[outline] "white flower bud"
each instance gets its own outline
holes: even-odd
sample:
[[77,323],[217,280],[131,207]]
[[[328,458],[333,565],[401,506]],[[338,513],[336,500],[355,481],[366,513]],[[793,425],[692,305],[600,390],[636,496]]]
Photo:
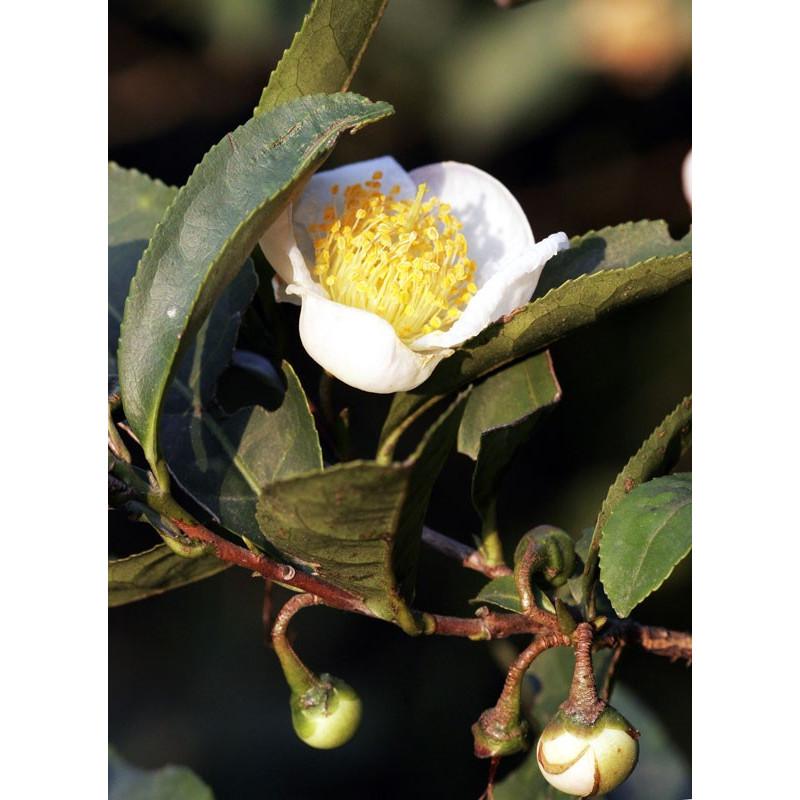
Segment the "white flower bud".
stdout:
[[558,790],[579,797],[591,797],[611,791],[621,784],[631,773],[638,760],[638,733],[623,716],[611,707],[606,707],[594,723],[588,724],[559,710],[543,731],[537,747],[537,760],[541,771],[546,780]]

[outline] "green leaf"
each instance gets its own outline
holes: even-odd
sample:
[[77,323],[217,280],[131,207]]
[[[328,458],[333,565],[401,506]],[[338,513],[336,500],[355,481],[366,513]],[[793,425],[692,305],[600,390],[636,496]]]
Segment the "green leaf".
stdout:
[[108,316],[109,375],[117,372],[116,362],[117,348],[125,301],[138,262],[159,220],[178,192],[177,188],[167,186],[135,170],[126,170],[114,163],[108,163],[108,283],[109,303]]
[[122,559],[108,561],[108,601],[109,607],[122,605],[192,583],[216,574],[231,566],[211,555],[191,559],[178,556],[165,544],[160,544],[147,551]]
[[678,255],[692,251],[691,232],[679,241],[671,237],[665,220],[642,220],[604,228],[598,231],[592,231],[571,240],[569,249],[561,252],[546,264],[533,296],[534,300],[569,280],[573,280],[585,274],[595,274],[604,270],[624,268],[651,258]]
[[227,419],[219,419],[209,412],[164,415],[162,422],[165,453],[171,472],[182,488],[210,511],[221,524],[233,533],[247,538],[273,552],[255,520],[256,502],[262,487],[269,483],[322,469],[322,456],[319,440],[306,396],[291,366],[285,362],[283,368],[287,386],[281,406],[271,412],[259,406],[240,409]]
[[291,46],[284,54],[276,69],[272,73],[255,111],[256,115],[302,95],[343,91],[348,88],[362,56],[389,0],[315,0],[310,12],[305,18],[301,29],[295,36]]
[[338,587],[359,595],[378,617],[396,622],[409,633],[417,633],[407,605],[413,596],[422,527],[432,487],[454,442],[466,398],[461,395],[430,429],[412,456],[402,463],[381,464],[373,461],[353,461],[288,480],[266,484],[257,503],[257,519],[265,538],[299,569],[318,575]]
[[180,360],[164,405],[164,413],[178,413],[193,410],[198,413],[212,404],[218,378],[228,366],[231,361],[242,317],[257,288],[257,281],[251,259],[248,259],[242,268],[222,293]]
[[125,306],[118,355],[120,384],[125,414],[159,480],[165,486],[167,480],[158,442],[158,423],[167,389],[182,355],[223,290],[237,274],[262,233],[279,215],[305,180],[323,163],[342,131],[353,129],[386,116],[393,109],[386,103],[372,103],[359,95],[342,95],[302,97],[253,118],[227,136],[208,152],[164,215],[139,263]]
[[662,422],[641,446],[637,452],[627,463],[610,488],[602,505],[595,525],[588,553],[585,559],[584,580],[586,589],[592,583],[596,569],[601,539],[607,521],[614,510],[627,493],[640,484],[665,474],[676,465],[691,445],[691,397],[686,397]]
[[631,490],[618,504],[609,517],[604,527],[600,544],[600,564],[602,581],[608,597],[617,613],[622,617],[628,616],[633,608],[662,584],[691,548],[691,474],[681,473],[653,479]]
[[[513,574],[493,579],[486,584],[475,598],[471,599],[470,603],[480,604],[489,603],[515,613],[523,613]],[[549,597],[536,585],[532,585],[536,605],[540,608],[551,613],[555,613],[555,608]]]
[[214,800],[214,795],[208,786],[187,767],[170,765],[154,770],[147,770],[136,767],[124,760],[113,747],[109,747],[108,765],[109,769],[109,800]]
[[110,246],[141,240],[148,241],[166,209],[174,199],[178,192],[177,187],[171,187],[134,169],[126,169],[113,162],[108,163],[108,242]]
[[474,506],[484,521],[488,518],[490,509],[499,490],[502,477],[518,448],[527,441],[546,411],[561,399],[561,390],[554,373],[550,354],[546,351],[523,360],[491,376],[475,387],[469,398],[459,430],[458,450],[476,460],[472,484],[472,497]]
[[[616,265],[629,261],[623,266],[605,268],[604,250],[616,229],[606,229],[606,234],[593,232],[571,240],[571,246],[581,251],[588,246],[594,257],[580,260],[582,267],[593,271],[570,280],[488,327],[463,345],[450,357],[442,361],[428,380],[410,392],[396,394],[382,431],[381,440],[385,440],[397,426],[434,395],[444,395],[528,354],[541,350],[569,333],[589,325],[622,307],[660,295],[691,279],[691,251],[636,261],[644,246],[636,240],[627,259],[619,246],[612,249]],[[558,261],[569,257],[571,249],[557,254],[550,262],[557,275],[561,270]],[[648,228],[655,237],[659,229]],[[572,262],[566,270],[575,270]]]
[[489,377],[474,388],[467,402],[458,435],[458,450],[474,460],[478,459],[480,450],[483,446],[487,434],[505,428],[513,428],[537,411],[552,405],[560,399],[561,391],[554,373],[549,352],[544,352],[519,362]]

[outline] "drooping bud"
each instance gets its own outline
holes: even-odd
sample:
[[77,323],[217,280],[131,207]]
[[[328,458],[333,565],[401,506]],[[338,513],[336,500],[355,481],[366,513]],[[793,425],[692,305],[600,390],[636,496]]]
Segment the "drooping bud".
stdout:
[[516,714],[509,720],[496,706],[483,712],[471,729],[474,739],[474,751],[476,756],[480,758],[494,758],[506,756],[528,749],[528,724]]
[[347,683],[326,673],[317,675],[306,666],[297,655],[286,637],[286,628],[293,615],[304,606],[321,604],[320,598],[310,594],[299,594],[287,601],[277,616],[272,631],[273,645],[291,692],[290,703],[293,727],[300,739],[310,746],[320,749],[331,749],[344,744],[352,738],[359,726],[362,713],[362,704],[355,690]]
[[319,749],[331,749],[341,746],[351,739],[358,729],[362,714],[362,705],[359,697],[352,687],[343,681],[326,673],[322,673],[314,685],[302,693],[293,692],[290,699],[293,727],[299,738],[310,746]]
[[520,569],[524,570],[538,582],[547,587],[557,588],[565,584],[571,575],[575,565],[575,554],[573,541],[565,531],[550,525],[541,525],[534,528],[522,537],[516,549],[514,558],[515,566],[515,578]]
[[583,722],[578,715],[571,715],[560,709],[544,729],[537,746],[537,759],[540,770],[547,781],[560,791],[580,797],[591,797],[609,792],[619,786],[630,775],[638,760],[638,731],[614,708],[607,705],[593,723]]

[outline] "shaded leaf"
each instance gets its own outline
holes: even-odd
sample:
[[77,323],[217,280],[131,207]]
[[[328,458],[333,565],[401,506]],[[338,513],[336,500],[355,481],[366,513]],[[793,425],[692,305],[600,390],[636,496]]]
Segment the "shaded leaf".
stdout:
[[322,469],[322,456],[319,440],[305,394],[290,364],[284,363],[283,370],[287,385],[282,404],[273,412],[259,406],[240,409],[227,419],[218,418],[209,412],[164,415],[162,422],[165,455],[172,473],[182,488],[212,513],[221,524],[233,533],[244,536],[272,551],[255,520],[256,502],[262,487],[269,483]]
[[504,427],[513,427],[536,411],[560,400],[561,393],[553,371],[549,351],[519,362],[493,375],[474,387],[466,406],[458,434],[458,450],[476,461],[486,434]]
[[[385,440],[399,424],[434,395],[444,395],[530,353],[541,350],[566,335],[595,322],[619,308],[657,296],[689,280],[691,273],[691,252],[637,261],[623,268],[603,269],[570,280],[526,305],[516,312],[489,326],[458,349],[453,355],[441,362],[428,380],[414,390],[396,394],[382,431],[381,440]],[[595,269],[604,262],[589,261],[585,266]],[[568,249],[554,257],[552,263],[570,253]],[[574,246],[580,247],[585,237],[579,237],[573,241]],[[600,238],[598,234],[590,233],[586,239]],[[635,258],[641,248],[637,247],[631,257]]]
[[108,291],[109,295],[108,324],[109,375],[117,372],[116,361],[117,347],[125,300],[140,257],[161,217],[178,192],[177,188],[168,186],[135,170],[125,169],[114,163],[108,164]]
[[631,457],[610,488],[602,505],[595,525],[588,553],[585,559],[584,579],[587,584],[591,583],[596,570],[598,554],[603,530],[609,517],[625,495],[638,485],[666,473],[675,466],[691,445],[691,397],[686,397],[662,422],[641,446],[635,455]]
[[164,405],[164,413],[176,413],[209,408],[213,400],[217,381],[222,373],[231,362],[242,317],[257,288],[257,281],[251,259],[248,259],[235,277],[222,293],[180,360]]
[[159,544],[149,550],[126,558],[108,561],[108,607],[118,606],[189,584],[214,575],[231,566],[211,555],[191,559],[178,556],[165,544]]
[[366,47],[381,17],[388,0],[316,0],[299,31],[272,74],[255,111],[258,114],[302,95],[343,91],[348,88]]
[[518,448],[527,441],[545,412],[561,399],[561,390],[554,373],[549,351],[526,359],[490,376],[475,387],[469,398],[459,431],[458,450],[476,460],[472,484],[472,497],[474,506],[484,521],[499,490],[502,477]]
[[167,765],[157,770],[147,770],[133,766],[122,758],[113,747],[109,747],[108,765],[109,769],[109,800],[214,800],[214,795],[207,785],[187,767],[172,765]]
[[353,461],[292,479],[265,485],[257,504],[257,518],[265,538],[298,568],[320,576],[330,583],[361,597],[378,617],[399,623],[407,632],[416,632],[407,604],[412,599],[423,523],[433,485],[455,439],[465,400],[463,396],[456,400],[430,429],[412,456],[402,463],[381,464],[373,461]]
[[691,548],[691,474],[682,473],[656,478],[632,489],[618,504],[609,517],[604,527],[600,544],[600,560],[601,578],[608,597],[617,613],[625,618],[637,604],[662,584]]
[[139,263],[125,306],[118,354],[120,383],[126,416],[160,482],[167,480],[158,445],[158,422],[167,389],[181,356],[225,287],[232,281],[263,232],[291,200],[303,182],[320,166],[344,129],[356,128],[387,115],[392,107],[350,94],[299,98],[255,117],[228,135],[208,152],[164,215]]
[[[513,574],[493,579],[484,586],[476,597],[470,600],[471,603],[489,603],[515,613],[523,613]],[[540,608],[551,613],[555,613],[555,607],[547,595],[534,583],[531,587],[533,592],[536,604]]]

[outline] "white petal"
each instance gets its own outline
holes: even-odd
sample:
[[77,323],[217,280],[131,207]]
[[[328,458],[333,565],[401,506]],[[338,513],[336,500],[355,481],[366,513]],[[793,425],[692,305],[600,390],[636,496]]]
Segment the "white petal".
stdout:
[[684,195],[691,208],[692,202],[692,150],[690,150],[684,160],[682,167],[682,183]]
[[372,313],[340,304],[298,288],[297,292],[303,296],[299,325],[301,340],[309,355],[326,370],[347,384],[362,390],[377,393],[387,393],[410,390],[424,381],[442,359],[452,354],[452,350],[444,349],[437,352],[424,354],[415,352],[402,343],[389,323]]
[[508,257],[518,254],[534,243],[534,236],[526,215],[517,201],[505,186],[489,174],[471,165],[455,162],[443,162],[415,169],[409,173],[414,182],[427,184],[431,193],[450,206],[453,212],[463,225],[463,233],[467,242],[469,256],[476,264],[476,284],[479,288],[495,274]]
[[[550,784],[561,791],[582,797],[590,794],[594,788],[595,776],[595,757],[592,749],[586,741],[580,740],[570,734],[566,733],[561,736],[544,744],[539,740],[537,758],[540,770]],[[542,757],[553,766],[560,767],[574,761],[564,772],[547,772],[542,762]],[[584,754],[578,758],[580,753]]]
[[430,347],[455,347],[478,333],[489,324],[524,304],[530,299],[545,263],[560,250],[568,248],[569,244],[566,234],[557,233],[536,244],[531,245],[501,265],[501,269],[484,284],[470,301],[463,313],[448,330],[431,332],[415,340],[410,347],[416,350],[424,350]]
[[[259,244],[266,257],[284,284],[299,284],[310,287],[314,282],[305,258],[299,250],[293,233],[292,218],[292,207],[290,206],[278,218],[260,239]],[[286,298],[277,298],[281,300]]]

